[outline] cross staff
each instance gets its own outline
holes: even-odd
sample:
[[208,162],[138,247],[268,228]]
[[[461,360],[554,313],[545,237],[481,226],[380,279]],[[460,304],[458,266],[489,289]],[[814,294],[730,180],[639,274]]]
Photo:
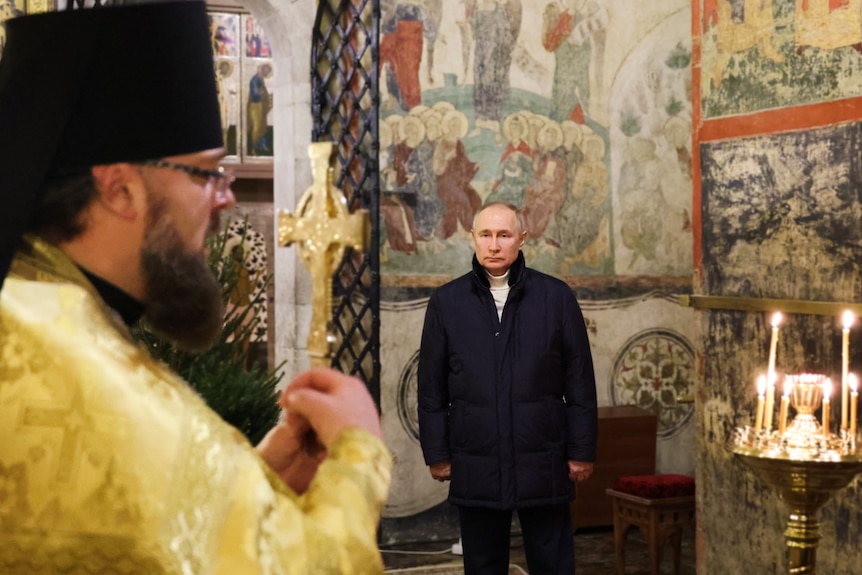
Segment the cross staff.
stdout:
[[333,146],[331,142],[320,142],[309,145],[309,154],[312,163],[313,183],[303,194],[298,203],[295,216],[283,209],[278,212],[278,238],[280,247],[285,247],[297,242],[301,257],[312,276],[312,317],[307,346],[313,367],[329,367],[334,350],[335,336],[331,328],[332,306],[332,277],[342,260],[347,246],[364,251],[368,249],[370,242],[370,222],[367,210],[357,210],[353,215],[349,212],[344,194],[332,185],[332,170],[329,164]]

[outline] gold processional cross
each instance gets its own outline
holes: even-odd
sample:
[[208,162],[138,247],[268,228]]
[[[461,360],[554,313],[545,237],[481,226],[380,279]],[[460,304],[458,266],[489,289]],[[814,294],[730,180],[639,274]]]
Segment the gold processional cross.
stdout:
[[302,195],[297,205],[296,216],[285,210],[280,210],[278,214],[278,242],[280,247],[285,247],[297,242],[300,255],[312,276],[312,316],[307,345],[312,367],[329,367],[333,355],[336,338],[332,328],[332,278],[341,262],[347,247],[366,252],[370,244],[370,220],[367,210],[359,210],[350,214],[343,192],[333,186],[333,171],[329,164],[333,148],[332,142],[320,142],[309,145],[309,155],[312,163],[313,183]]

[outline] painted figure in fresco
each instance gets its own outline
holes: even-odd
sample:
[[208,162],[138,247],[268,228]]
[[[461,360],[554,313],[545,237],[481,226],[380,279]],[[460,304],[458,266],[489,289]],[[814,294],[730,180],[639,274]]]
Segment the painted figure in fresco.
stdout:
[[468,232],[472,227],[473,218],[481,207],[482,202],[480,196],[470,183],[479,169],[478,165],[469,159],[462,141],[468,130],[468,120],[465,114],[457,110],[451,110],[442,117],[443,136],[434,151],[433,162],[434,171],[437,176],[437,189],[445,207],[443,216],[438,229],[438,234],[441,239],[448,239],[457,232],[459,223],[464,232]]
[[15,0],[0,0],[0,55],[1,55],[6,42],[6,34],[4,22],[11,18],[23,15],[23,11],[16,6]]
[[656,251],[663,236],[667,208],[661,188],[662,170],[655,153],[655,142],[645,137],[636,137],[630,141],[627,157],[621,168],[618,191],[620,207],[620,233],[623,245],[633,252],[630,268],[640,257],[650,260],[656,259]]
[[581,147],[584,136],[584,132],[582,126],[571,120],[565,120],[560,124],[563,134],[564,152],[564,156],[567,168],[567,188],[573,181],[578,168],[583,160],[584,156]]
[[561,208],[557,215],[556,236],[563,250],[570,255],[563,260],[569,265],[580,262],[595,267],[609,256],[609,243],[607,195],[608,187],[608,171],[604,160],[605,142],[600,136],[590,131],[583,136],[583,162],[579,167]]
[[400,140],[400,122],[389,121],[400,116],[391,116],[379,123],[379,128],[378,126],[380,151],[379,150],[380,183],[381,191],[385,192],[390,191],[394,191],[397,187],[397,176],[394,165],[394,158],[393,158],[395,146]]
[[226,55],[230,53],[230,44],[232,40],[227,34],[224,26],[217,26],[213,34],[213,46],[215,55]]
[[850,46],[862,54],[862,0],[795,0],[795,40],[798,55],[802,53],[807,46],[829,50]]
[[442,122],[443,112],[439,107],[431,108],[426,107],[423,109],[417,109],[417,111],[409,115],[414,115],[420,118],[425,126],[426,131],[425,136],[432,148],[432,159],[433,153],[443,135],[443,129]]
[[474,101],[476,130],[491,129],[499,139],[504,105],[510,89],[509,74],[512,61],[512,54],[518,38],[521,22],[521,0],[468,0],[466,6],[467,20],[470,24],[474,41]]
[[545,49],[555,55],[555,67],[551,98],[552,102],[550,117],[558,122],[570,120],[583,124],[586,116],[590,98],[590,66],[593,59],[594,42],[598,43],[597,50],[604,52],[604,31],[608,23],[608,15],[605,8],[593,0],[563,0],[562,4],[555,2],[546,5],[543,19],[542,40]]
[[511,114],[507,117],[503,124],[503,134],[507,141],[506,147],[501,155],[500,163],[503,163],[508,156],[515,152],[520,152],[532,158],[532,147],[529,142],[529,136],[530,126],[529,117],[531,113],[527,109]]
[[248,148],[249,155],[258,156],[267,156],[272,155],[272,147],[267,138],[268,134],[268,115],[272,107],[272,97],[266,85],[265,79],[271,76],[272,70],[271,64],[265,63],[258,66],[257,71],[249,82],[249,88],[247,108],[248,137],[249,141]]
[[234,66],[232,62],[226,59],[221,59],[216,62],[215,68],[216,72],[216,85],[222,123],[222,131],[224,144],[229,154],[236,154],[236,143],[229,141],[229,129],[237,124],[236,117],[237,112],[236,97],[236,91],[233,86],[228,80],[234,73]]
[[[403,135],[396,136],[398,132],[393,133],[392,122],[380,122],[379,128],[381,179],[380,213],[384,223],[381,236],[381,244],[384,249],[381,259],[386,259],[386,242],[392,250],[407,253],[416,253],[418,249],[417,243],[418,239],[413,210],[416,201],[409,201],[399,190],[407,182],[406,167],[402,162],[400,183],[395,166],[391,163],[396,145],[403,144]],[[407,196],[413,200],[416,196]],[[395,139],[401,140],[396,144]]]
[[426,126],[420,118],[409,114],[403,121],[402,126],[405,148],[410,151],[405,163],[406,183],[401,189],[405,195],[414,199],[415,203],[414,212],[416,228],[419,239],[428,241],[434,237],[434,232],[442,217],[443,211],[443,203],[438,195],[435,175],[432,168],[433,144],[426,139]]
[[4,21],[10,18],[23,15],[23,10],[19,9],[16,4],[16,0],[0,0],[0,21]]
[[692,157],[688,147],[690,143],[691,124],[677,116],[668,119],[663,128],[662,132],[668,142],[674,149],[677,153],[677,159],[680,170],[690,182],[692,178]]
[[723,79],[724,72],[733,54],[747,51],[758,45],[762,57],[781,63],[785,59],[772,44],[775,30],[772,0],[704,0],[704,34],[714,28],[717,53],[708,76],[714,90],[719,87]]
[[443,0],[424,0],[424,4],[427,22],[423,30],[425,37],[426,69],[426,77],[429,84],[434,84],[433,73],[435,60],[434,56],[435,52],[435,46],[442,19],[443,11]]
[[[407,165],[412,149],[407,145],[404,127],[407,117],[394,115],[387,118],[387,122],[392,128],[394,141],[395,143],[392,154],[392,166],[395,173],[396,189],[403,190],[408,180]],[[409,204],[415,207],[415,198]],[[393,121],[394,117],[399,120]]]
[[253,58],[267,58],[271,57],[271,50],[268,42],[265,38],[262,30],[255,24],[253,19],[249,18],[246,21],[246,33],[245,37],[246,49],[246,56]]
[[550,119],[546,116],[534,113],[528,109],[521,112],[527,118],[528,130],[526,139],[531,151],[535,163],[541,152],[539,148],[538,139],[539,133]]
[[237,16],[220,17],[210,15],[209,19],[210,23],[210,29],[212,37],[213,53],[214,56],[236,56],[236,50],[235,29],[228,28],[232,18],[236,20]]
[[386,71],[386,80],[388,91],[405,111],[409,111],[421,103],[421,89],[419,77],[419,70],[423,52],[423,38],[427,38],[430,43],[436,41],[437,29],[420,3],[402,3],[395,6],[393,14],[383,24],[381,30],[383,37],[380,43],[380,61]]
[[[534,180],[527,189],[525,202],[522,211],[529,239],[538,240],[544,237],[546,229],[561,206],[565,198],[566,172],[567,168],[563,148],[564,139],[562,129],[556,122],[548,121],[542,128],[537,137],[538,154],[536,158],[536,168],[534,174]],[[550,240],[552,245],[557,242]]]
[[533,181],[533,152],[527,140],[529,133],[529,120],[523,112],[508,115],[503,125],[503,133],[508,141],[500,160],[500,174],[491,191],[484,203],[499,202],[511,203],[519,208],[523,206],[527,186]]

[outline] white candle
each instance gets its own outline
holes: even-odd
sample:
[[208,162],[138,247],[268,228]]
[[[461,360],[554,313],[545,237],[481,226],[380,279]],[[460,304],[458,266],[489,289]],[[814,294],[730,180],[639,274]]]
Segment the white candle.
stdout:
[[830,403],[830,397],[832,389],[831,380],[827,378],[823,386],[823,401],[822,420],[823,434],[825,438],[829,438],[830,434],[829,429]]
[[849,386],[851,390],[850,397],[850,436],[855,439],[857,423],[857,403],[858,395],[857,391],[858,387],[858,382],[856,376],[852,374],[849,374],[848,379]]
[[760,375],[757,381],[757,389],[758,397],[755,426],[755,431],[759,432],[762,426],[764,411],[764,406],[766,386],[766,379],[764,375]]
[[767,380],[767,389],[765,401],[764,428],[771,433],[772,429],[772,424],[774,408],[775,382],[774,376]]
[[849,356],[849,331],[855,319],[853,313],[846,309],[842,317],[843,328],[842,333],[842,410],[841,429],[847,429],[848,413],[847,407],[848,401],[848,378]]
[[785,380],[784,387],[784,392],[781,399],[779,421],[779,432],[782,436],[785,431],[788,414],[789,398],[792,385],[789,380]]
[[768,389],[766,398],[765,428],[771,432],[774,406],[775,366],[776,354],[778,338],[778,327],[782,319],[782,312],[775,312],[772,317],[771,323],[772,329],[767,377],[767,383]]

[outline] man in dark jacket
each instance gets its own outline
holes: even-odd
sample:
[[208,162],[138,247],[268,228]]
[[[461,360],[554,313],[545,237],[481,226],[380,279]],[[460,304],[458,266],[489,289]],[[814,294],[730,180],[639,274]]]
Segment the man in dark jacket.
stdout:
[[597,411],[594,373],[585,322],[573,292],[564,282],[526,267],[521,250],[528,232],[516,207],[506,203],[489,203],[476,215],[472,232],[475,249],[473,271],[438,288],[432,296],[427,309],[420,350],[418,411],[421,445],[432,476],[439,481],[451,480],[449,500],[458,506],[466,575],[493,575],[508,573],[510,527],[513,509],[518,511],[529,569],[532,574],[574,574],[574,549],[569,504],[574,495],[573,482],[587,479],[592,472],[597,434]]

